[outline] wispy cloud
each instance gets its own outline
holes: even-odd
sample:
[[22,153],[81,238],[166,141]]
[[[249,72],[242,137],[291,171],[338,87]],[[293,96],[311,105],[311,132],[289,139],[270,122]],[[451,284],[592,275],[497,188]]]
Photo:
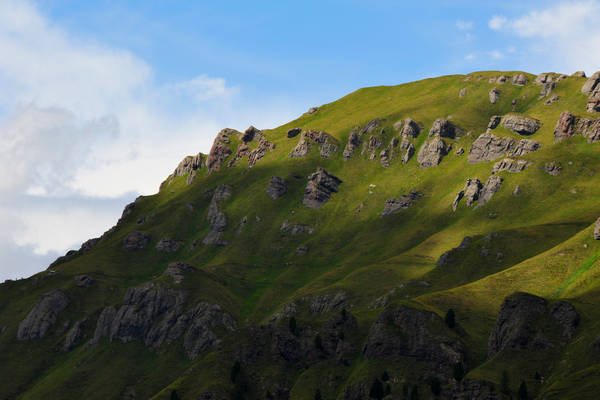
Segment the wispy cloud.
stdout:
[[472,21],[467,21],[460,20],[456,21],[456,26],[459,30],[464,31],[472,30],[474,26],[474,22]]

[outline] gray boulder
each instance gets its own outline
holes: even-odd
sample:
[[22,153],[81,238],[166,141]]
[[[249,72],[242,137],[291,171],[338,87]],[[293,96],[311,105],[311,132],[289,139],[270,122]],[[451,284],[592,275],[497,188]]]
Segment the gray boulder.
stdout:
[[406,118],[405,121],[404,126],[399,134],[403,137],[412,138],[416,138],[420,132],[421,128],[417,123],[417,122],[410,118]]
[[301,133],[302,129],[300,128],[292,128],[287,131],[287,135],[286,133],[287,138],[291,138],[295,137],[299,134]]
[[554,81],[550,81],[543,84],[540,91],[540,97],[544,97],[550,94],[551,92],[555,87],[555,83]]
[[313,144],[319,146],[321,158],[329,158],[330,155],[338,149],[337,142],[335,139],[325,132],[312,130],[301,132],[299,141],[296,147],[290,152],[289,157],[292,158],[305,158],[309,153]]
[[157,251],[162,252],[175,252],[179,250],[183,245],[182,241],[175,240],[168,238],[164,238],[160,239],[157,243],[155,247]]
[[444,141],[438,136],[432,139],[425,142],[421,147],[417,156],[417,160],[421,168],[426,168],[433,167],[439,165],[443,157],[448,154],[448,149]]
[[554,103],[558,101],[561,98],[558,95],[554,94],[551,97],[544,102],[544,105],[549,105]]
[[175,283],[178,284],[183,281],[186,274],[192,273],[196,271],[195,267],[189,264],[179,261],[169,263],[166,269],[163,273],[163,275],[172,277]]
[[379,118],[378,118],[370,120],[367,124],[366,124],[362,127],[359,133],[362,137],[362,135],[371,134],[377,129],[379,125],[383,120]]
[[479,136],[473,143],[468,155],[468,164],[474,164],[485,161],[491,161],[501,157],[507,153],[514,145],[515,141],[512,138],[506,137],[499,138],[492,134],[485,133]]
[[494,129],[500,124],[501,120],[501,116],[495,115],[491,117],[487,127],[488,132],[489,131]]
[[593,93],[593,92],[600,83],[600,71],[596,71],[593,75],[589,77],[582,87],[581,92],[584,94],[589,95]]
[[60,349],[63,352],[68,352],[75,348],[78,344],[79,345],[84,335],[84,329],[89,319],[85,318],[85,319],[76,322],[67,333],[63,342]]
[[75,277],[75,279],[77,287],[89,287],[95,283],[94,279],[88,275],[79,275]]
[[65,293],[61,290],[53,290],[41,296],[36,304],[30,311],[23,321],[19,325],[17,333],[17,339],[21,341],[29,340],[28,341],[41,339],[47,334],[49,330],[57,321],[59,313],[63,311],[69,304],[69,299]]
[[205,161],[205,154],[199,153],[194,156],[188,156],[183,159],[179,164],[171,176],[169,183],[173,181],[176,177],[188,175],[187,184],[191,184],[193,181],[197,170],[201,169]]
[[544,171],[551,175],[556,176],[561,172],[562,168],[561,164],[559,162],[554,161],[545,163],[544,167]]
[[539,129],[541,125],[540,121],[530,118],[520,116],[510,115],[503,117],[501,123],[503,127],[521,135],[530,135],[534,133]]
[[491,104],[496,104],[500,96],[500,92],[497,88],[493,88],[489,93],[489,100]]
[[504,179],[496,175],[490,176],[481,190],[476,208],[480,207],[487,203],[492,197],[500,188]]
[[286,194],[287,190],[287,182],[284,178],[277,176],[272,176],[266,189],[266,193],[271,199],[275,200],[281,197]]
[[523,171],[527,167],[528,163],[526,160],[517,160],[510,158],[504,158],[504,159],[495,163],[492,170],[492,174],[496,174],[500,172],[505,171],[512,173],[515,173]]
[[575,77],[579,77],[586,78],[586,76],[585,71],[578,71],[574,72],[571,76]]
[[319,167],[315,173],[309,175],[307,185],[304,192],[303,204],[310,208],[317,209],[321,208],[323,204],[330,200],[332,193],[336,193],[338,190],[338,186],[343,182],[339,178]]
[[288,233],[293,236],[304,234],[311,234],[315,231],[311,226],[304,224],[293,224],[286,220],[282,224],[280,227],[280,231],[285,232],[283,233]]
[[127,251],[131,252],[138,251],[143,249],[149,244],[150,236],[141,232],[137,231],[133,231],[128,233],[124,240],[123,244],[123,248]]
[[517,85],[523,86],[527,84],[528,80],[525,74],[520,73],[513,76],[512,80],[512,84]]
[[410,191],[408,195],[403,195],[399,198],[394,198],[386,200],[384,208],[381,214],[381,217],[387,216],[408,208],[413,205],[414,201],[423,196],[421,193],[414,191]]
[[215,140],[209,154],[206,158],[206,165],[209,174],[216,171],[220,170],[226,158],[231,155],[232,151],[229,146],[230,142],[229,135],[237,133],[235,130],[226,128],[220,131]]
[[463,88],[459,91],[459,98],[461,98],[465,96],[467,91],[467,87]]
[[436,119],[433,124],[431,128],[429,133],[429,137],[438,137],[455,138],[460,131],[449,121],[445,119]]
[[561,114],[554,130],[554,143],[561,141],[574,135],[575,133],[575,127],[576,119],[574,115],[567,111],[561,112]]
[[593,236],[595,240],[600,240],[600,218],[598,218],[595,223],[594,227],[594,231]]
[[343,156],[344,160],[350,159],[353,155],[356,149],[362,144],[362,140],[358,132],[358,128],[355,128],[350,132],[347,143],[343,152]]

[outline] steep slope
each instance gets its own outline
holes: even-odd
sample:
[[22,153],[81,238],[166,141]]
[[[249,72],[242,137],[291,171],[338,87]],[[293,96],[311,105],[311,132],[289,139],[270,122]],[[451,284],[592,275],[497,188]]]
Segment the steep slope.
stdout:
[[[591,226],[600,213],[595,172],[600,170],[600,116],[596,109],[600,77],[493,71],[428,79],[398,86],[361,89],[337,101],[315,108],[289,124],[270,130],[220,131],[209,154],[186,157],[154,196],[141,197],[127,207],[116,226],[56,261],[49,269],[25,280],[0,284],[0,398],[170,398],[174,390],[180,398],[238,398],[313,399],[319,390],[322,398],[361,399],[387,392],[400,397],[415,390],[427,396],[439,387],[442,397],[506,399],[525,381],[530,396],[592,398],[578,393],[579,381],[597,382],[597,313],[600,242],[594,240]],[[455,313],[456,324],[443,320],[451,307]]]

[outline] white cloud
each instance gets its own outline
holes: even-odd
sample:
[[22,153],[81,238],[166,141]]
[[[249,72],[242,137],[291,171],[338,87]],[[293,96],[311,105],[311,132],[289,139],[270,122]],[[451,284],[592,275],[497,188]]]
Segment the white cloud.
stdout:
[[535,67],[540,71],[553,70],[560,72],[570,72],[581,69],[592,72],[600,68],[600,4],[599,0],[588,0],[584,1],[564,1],[553,4],[545,9],[538,9],[513,19],[508,19],[502,16],[494,16],[489,22],[489,28],[518,37],[523,40],[519,46],[522,50],[524,62]]
[[456,21],[456,26],[459,30],[464,31],[473,29],[474,25],[474,22],[472,21],[467,21],[460,20]]
[[500,16],[494,15],[488,24],[489,28],[494,30],[498,30],[502,29],[505,25],[507,21],[507,18],[503,16]]
[[476,57],[476,55],[472,53],[467,54],[464,58],[466,59],[464,60],[470,61],[474,60]]
[[[0,222],[5,234],[0,236],[0,280],[9,276],[25,276],[45,267],[50,259],[87,239],[98,235],[115,223],[124,205],[138,195],[155,193],[160,183],[185,155],[208,150],[218,130],[226,126],[242,129],[251,123],[260,127],[269,127],[292,118],[296,107],[280,100],[275,107],[253,102],[245,104],[241,88],[230,85],[226,79],[199,73],[194,77],[180,82],[157,83],[151,66],[131,52],[74,36],[43,16],[32,1],[25,0],[2,0],[0,4],[0,163]],[[8,269],[17,256],[23,257],[25,268]],[[32,265],[41,260],[34,270]]]
[[491,50],[493,51],[489,51],[488,54],[491,59],[496,60],[504,58],[504,54],[501,52],[497,50]]

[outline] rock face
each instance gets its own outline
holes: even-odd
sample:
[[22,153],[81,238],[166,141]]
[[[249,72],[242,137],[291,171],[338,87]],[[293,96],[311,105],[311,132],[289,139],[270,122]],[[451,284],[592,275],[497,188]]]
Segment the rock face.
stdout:
[[511,116],[503,116],[501,123],[503,127],[521,135],[530,135],[536,132],[540,127],[541,123],[537,120],[530,118],[519,116],[509,115]]
[[59,313],[63,311],[69,304],[69,299],[63,291],[59,290],[54,290],[41,296],[37,303],[24,319],[19,325],[17,335],[17,339],[21,341],[30,340],[28,341],[42,339],[48,332],[51,327],[56,323]]
[[521,172],[527,167],[528,163],[526,160],[517,160],[510,158],[504,158],[504,159],[495,163],[492,170],[492,173],[495,174],[502,171],[505,171],[513,173]]
[[302,158],[307,156],[310,152],[311,148],[311,144],[318,144],[320,148],[320,154],[321,158],[328,158],[332,153],[337,151],[338,147],[335,139],[325,132],[313,130],[305,131],[300,135],[300,139],[296,147],[290,152],[289,157],[292,158]]
[[561,114],[556,126],[554,130],[554,141],[555,143],[567,138],[573,136],[575,132],[574,129],[576,120],[574,115],[567,111],[561,112]]
[[556,176],[561,172],[562,168],[559,162],[553,161],[545,163],[544,167],[544,171],[551,175]]
[[381,214],[382,217],[389,215],[394,214],[400,211],[408,208],[413,205],[414,201],[423,196],[421,193],[414,191],[410,191],[409,195],[403,195],[399,198],[394,198],[386,200],[384,208]]
[[[275,145],[269,142],[261,131],[251,125],[244,133],[240,135],[241,144],[239,144],[235,155],[228,164],[229,168],[236,164],[236,162],[244,157],[248,156],[248,167],[251,168],[261,159],[267,154],[267,151],[275,149]],[[256,148],[251,149],[249,144],[256,141],[258,144]]]
[[309,175],[307,185],[304,192],[303,204],[309,208],[318,209],[330,199],[332,194],[338,192],[338,187],[343,181],[323,169],[319,167],[315,173]]
[[554,324],[563,337],[570,339],[579,323],[579,315],[572,305],[564,301],[557,302],[549,310],[547,301],[543,298],[526,293],[515,293],[505,299],[502,305],[494,328],[489,338],[488,345],[488,359],[504,349],[520,350],[525,349],[542,350],[553,346],[549,333],[544,331],[548,329],[542,321],[546,320]]
[[436,370],[447,376],[451,376],[452,367],[456,364],[464,361],[465,347],[458,339],[446,333],[446,328],[443,319],[433,312],[411,308],[405,306],[389,307],[381,312],[370,329],[363,351],[364,357],[368,359],[393,359],[399,357],[408,357],[419,361],[434,364]]
[[463,88],[459,91],[459,98],[461,98],[465,96],[467,91],[467,87]]
[[206,218],[210,225],[210,231],[201,242],[205,245],[213,245],[222,246],[227,245],[227,241],[223,240],[221,237],[227,226],[227,218],[224,212],[220,211],[219,204],[224,200],[230,197],[232,192],[231,186],[225,184],[221,184],[214,190],[209,207],[208,213]]
[[495,115],[491,117],[487,127],[488,132],[489,131],[495,129],[500,123],[502,118],[500,117],[502,116]]
[[124,240],[123,247],[126,251],[130,251],[131,252],[141,250],[145,248],[148,244],[150,237],[142,232],[137,231],[133,231],[128,234]]
[[357,127],[350,132],[349,136],[348,141],[343,152],[343,156],[344,160],[350,159],[353,155],[356,149],[362,144],[362,140],[358,132]]
[[169,264],[163,274],[164,275],[172,277],[175,283],[178,284],[182,282],[186,274],[195,272],[196,271],[195,267],[189,264],[182,262],[177,261]]
[[287,190],[287,182],[284,178],[277,176],[272,176],[266,189],[266,193],[271,199],[275,200],[281,197],[286,194]]
[[489,93],[489,100],[491,104],[496,104],[500,96],[500,92],[497,88],[493,88]]
[[83,338],[84,334],[83,330],[89,319],[85,318],[85,319],[76,322],[67,333],[65,337],[64,341],[61,347],[61,352],[68,352],[75,348],[76,346],[80,344],[82,338]]
[[311,234],[315,231],[311,226],[304,224],[293,224],[286,220],[281,224],[280,230],[285,233],[289,233],[290,235],[295,236],[301,234]]
[[554,94],[551,97],[544,102],[545,105],[549,105],[553,103],[558,101],[561,98],[558,95]]
[[94,345],[104,338],[111,342],[116,339],[124,343],[136,340],[142,340],[147,347],[158,348],[164,343],[168,344],[176,341],[183,336],[183,347],[188,358],[193,359],[205,350],[218,346],[221,340],[214,331],[235,331],[237,327],[236,321],[219,306],[205,302],[200,302],[185,312],[186,303],[184,292],[180,290],[167,288],[161,285],[150,283],[146,283],[137,287],[128,289],[124,297],[123,303],[118,310],[114,307],[108,307],[104,309],[98,320],[93,338],[89,345]]
[[491,175],[484,186],[477,178],[471,179],[467,179],[465,186],[460,192],[458,192],[453,202],[452,206],[453,212],[457,209],[459,202],[464,198],[467,207],[471,207],[475,202],[479,200],[479,202],[476,208],[482,206],[488,202],[496,192],[500,189],[503,180],[500,176]]
[[461,131],[449,121],[445,119],[436,119],[433,124],[431,130],[430,128],[429,137],[438,137],[455,138]]
[[595,223],[593,236],[595,240],[600,240],[600,218],[598,218]]
[[527,84],[528,80],[526,76],[527,75],[520,73],[522,74],[517,74],[513,76],[512,80],[512,84],[517,85],[523,86]]
[[594,73],[591,77],[587,79],[581,90],[582,93],[588,95],[592,94],[597,87],[600,83],[600,71]]
[[404,125],[400,133],[402,137],[412,138],[416,138],[420,132],[421,129],[417,122],[410,118],[406,118],[404,122]]
[[448,154],[448,149],[446,145],[443,140],[439,137],[434,137],[434,138],[425,142],[420,149],[417,156],[417,160],[421,168],[427,168],[437,166],[441,161],[444,156]]
[[366,152],[370,161],[374,161],[377,151],[382,147],[383,143],[383,142],[381,138],[377,136],[371,135],[368,141],[366,147],[363,143],[363,148],[361,152],[361,155],[365,153]]
[[175,240],[168,238],[161,238],[157,243],[155,247],[157,251],[162,252],[175,252],[179,250],[183,244],[183,242],[181,241]]
[[469,164],[474,164],[485,161],[492,161],[505,155],[516,156],[521,156],[539,149],[540,145],[535,141],[528,139],[524,139],[517,141],[508,137],[499,138],[492,134],[485,133],[479,136],[473,143],[468,156],[468,160]]
[[576,77],[580,77],[585,78],[586,76],[585,71],[578,71],[574,72],[571,76]]
[[480,207],[487,203],[492,197],[500,188],[504,178],[494,175],[493,175],[488,178],[479,195],[479,200],[476,208]]
[[586,108],[588,112],[600,112],[600,70],[591,76],[586,82],[582,88],[582,93],[589,95],[587,106]]
[[95,280],[91,277],[87,275],[80,275],[75,277],[76,285],[79,287],[89,287],[95,283]]
[[191,184],[196,176],[196,171],[202,168],[205,161],[205,154],[199,153],[195,156],[188,156],[183,159],[179,164],[173,173],[169,182],[169,183],[173,181],[176,177],[183,176],[189,174],[187,180],[187,184]]
[[215,139],[212,147],[206,159],[206,165],[209,174],[219,170],[225,160],[232,152],[229,146],[230,140],[229,135],[235,134],[235,130],[226,128],[220,131]]

